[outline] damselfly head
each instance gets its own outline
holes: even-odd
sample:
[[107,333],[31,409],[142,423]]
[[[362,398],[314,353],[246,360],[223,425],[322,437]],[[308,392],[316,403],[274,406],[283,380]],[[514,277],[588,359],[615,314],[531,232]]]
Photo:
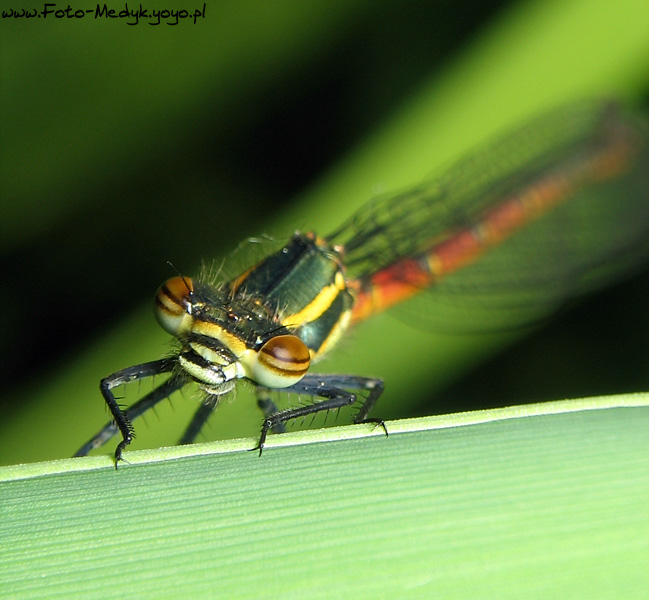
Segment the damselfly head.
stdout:
[[176,276],[163,283],[156,293],[155,302],[155,316],[158,322],[164,330],[175,336],[181,335],[190,329],[192,322],[194,285],[191,278]]
[[272,311],[262,305],[256,296],[240,294],[233,305],[229,287],[211,287],[179,275],[168,280],[157,291],[155,303],[155,315],[162,328],[182,341],[182,350],[178,356],[178,363],[183,370],[211,393],[221,394],[223,383],[244,377],[269,388],[284,388],[293,385],[302,379],[308,370],[312,358],[309,349],[299,337],[287,334],[287,329],[273,320]]

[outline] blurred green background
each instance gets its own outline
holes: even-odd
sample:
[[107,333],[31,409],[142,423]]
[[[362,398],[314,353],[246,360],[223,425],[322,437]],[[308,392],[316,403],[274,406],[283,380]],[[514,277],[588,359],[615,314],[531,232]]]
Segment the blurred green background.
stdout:
[[[108,418],[97,386],[100,378],[122,367],[155,359],[167,351],[166,338],[151,316],[152,297],[158,285],[173,273],[166,260],[187,275],[197,272],[202,260],[225,259],[246,237],[270,234],[284,240],[295,228],[326,233],[376,193],[413,183],[502,128],[561,101],[591,95],[614,95],[638,103],[646,101],[649,78],[649,46],[645,1],[566,0],[526,2],[397,2],[353,0],[342,3],[245,1],[208,3],[204,21],[130,26],[126,20],[2,19],[0,37],[0,245],[2,298],[0,464],[68,457]],[[642,274],[573,308],[494,359],[486,359],[517,336],[431,336],[388,315],[360,327],[321,369],[385,377],[387,390],[375,413],[387,418],[570,397],[649,389],[647,362],[649,275]],[[195,403],[176,395],[172,406],[136,426],[139,446],[175,443]],[[211,420],[206,439],[257,434],[261,415],[243,390]],[[123,401],[131,404],[147,387],[130,386]]]

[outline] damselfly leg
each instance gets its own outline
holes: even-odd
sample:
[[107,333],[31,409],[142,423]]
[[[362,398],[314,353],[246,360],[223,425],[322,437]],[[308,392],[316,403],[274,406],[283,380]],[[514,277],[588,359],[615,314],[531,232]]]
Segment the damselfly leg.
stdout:
[[268,415],[262,426],[261,434],[258,444],[253,450],[258,449],[261,456],[266,439],[269,430],[273,430],[291,420],[324,411],[336,410],[353,405],[357,402],[357,396],[349,389],[367,392],[367,395],[354,418],[354,423],[363,423],[370,422],[380,424],[387,435],[387,429],[383,421],[379,419],[368,419],[367,416],[383,391],[383,383],[381,379],[359,377],[346,375],[329,375],[308,374],[298,383],[284,390],[289,393],[313,397],[324,398],[324,400],[307,405],[274,412]]
[[77,451],[74,456],[85,456],[91,451],[104,445],[115,435],[119,432],[123,437],[115,452],[116,461],[121,460],[121,452],[132,440],[134,436],[133,429],[131,422],[179,389],[187,383],[187,379],[180,377],[172,377],[146,395],[127,410],[123,411],[111,390],[116,387],[130,382],[170,372],[173,368],[173,362],[163,359],[123,369],[103,379],[100,384],[100,389],[106,403],[114,419],[105,425],[100,431]]
[[[269,395],[270,390],[261,386],[257,387],[258,405],[265,415],[259,442],[252,450],[258,450],[261,455],[269,431],[282,434],[288,421],[325,411],[335,410],[355,404],[358,400],[357,395],[347,390],[355,390],[367,393],[354,419],[355,423],[376,423],[382,426],[387,436],[387,430],[382,420],[366,418],[383,390],[383,382],[379,379],[342,375],[314,375],[305,376],[300,382],[282,391],[290,394],[325,399],[303,406],[279,411]],[[97,434],[77,451],[74,456],[83,456],[109,442],[117,433],[121,433],[122,438],[115,452],[116,465],[122,459],[122,451],[134,438],[132,422],[189,383],[189,378],[174,374],[166,381],[147,394],[124,412],[110,390],[125,383],[169,372],[174,365],[165,359],[123,369],[101,381],[101,390],[113,416],[113,420],[105,425]],[[189,444],[194,441],[217,405],[220,396],[213,394],[204,398],[178,443]]]

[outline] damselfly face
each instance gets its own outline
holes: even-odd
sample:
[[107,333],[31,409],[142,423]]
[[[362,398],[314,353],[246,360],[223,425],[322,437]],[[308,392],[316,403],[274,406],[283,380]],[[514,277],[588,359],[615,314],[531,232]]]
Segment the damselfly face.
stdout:
[[307,346],[279,322],[277,312],[263,303],[262,299],[249,294],[237,296],[230,285],[217,288],[179,276],[171,279],[161,286],[156,296],[156,317],[161,326],[181,342],[182,347],[177,357],[178,367],[194,380],[209,394],[220,395],[230,390],[232,386],[226,384],[236,379],[247,378],[261,385],[274,388],[285,388],[298,382],[307,372],[311,358]]

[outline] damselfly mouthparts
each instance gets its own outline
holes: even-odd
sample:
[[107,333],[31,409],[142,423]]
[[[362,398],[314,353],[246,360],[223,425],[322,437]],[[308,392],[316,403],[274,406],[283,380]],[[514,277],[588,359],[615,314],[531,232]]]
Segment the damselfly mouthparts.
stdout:
[[[115,452],[116,465],[133,436],[132,421],[188,383],[195,382],[206,395],[179,443],[191,443],[221,398],[232,390],[238,379],[250,380],[258,391],[258,404],[265,415],[257,448],[262,451],[269,430],[280,431],[289,420],[358,403],[355,422],[365,422],[384,387],[380,379],[349,375],[309,374],[309,366],[333,348],[349,326],[427,289],[425,296],[443,295],[468,306],[532,308],[521,321],[546,313],[561,302],[601,286],[629,271],[649,253],[649,163],[647,122],[643,116],[610,102],[582,102],[555,110],[457,163],[441,176],[405,192],[370,203],[329,236],[296,233],[286,245],[234,279],[216,283],[176,276],[163,284],[156,295],[155,314],[160,325],[179,340],[179,349],[170,357],[120,370],[101,381],[101,392],[114,419],[76,453],[79,457],[104,444],[118,432],[123,436]],[[120,384],[168,372],[170,378],[124,411],[111,391]],[[278,411],[268,390],[279,390],[312,398],[311,404]]]

